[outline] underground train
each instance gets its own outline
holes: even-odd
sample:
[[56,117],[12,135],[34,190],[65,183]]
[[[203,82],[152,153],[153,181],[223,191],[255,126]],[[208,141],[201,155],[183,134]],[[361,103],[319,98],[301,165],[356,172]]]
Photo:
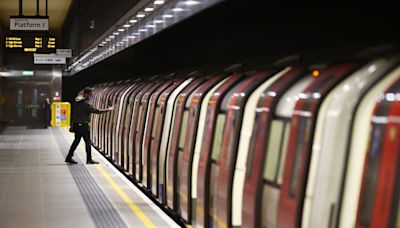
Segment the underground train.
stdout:
[[204,75],[194,74],[147,78],[94,85],[94,107],[104,108],[116,104],[114,112],[91,116],[92,144],[119,168],[130,176],[152,198],[186,224],[197,227],[370,227],[400,227],[400,58],[397,54],[369,59],[359,59],[322,64],[312,67],[299,65],[258,67],[252,70],[223,71]]

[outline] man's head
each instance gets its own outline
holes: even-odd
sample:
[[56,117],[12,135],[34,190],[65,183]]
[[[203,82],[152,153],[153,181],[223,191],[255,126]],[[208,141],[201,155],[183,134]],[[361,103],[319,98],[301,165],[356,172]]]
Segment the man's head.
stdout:
[[92,96],[93,89],[89,87],[86,87],[83,92],[83,97],[88,98],[91,96]]

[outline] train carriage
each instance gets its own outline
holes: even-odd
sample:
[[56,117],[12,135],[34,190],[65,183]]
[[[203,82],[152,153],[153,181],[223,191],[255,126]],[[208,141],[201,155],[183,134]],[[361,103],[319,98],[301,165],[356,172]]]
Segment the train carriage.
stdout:
[[177,177],[178,169],[177,163],[178,155],[177,157],[178,144],[182,145],[185,134],[187,127],[187,121],[188,116],[184,114],[186,110],[186,104],[191,97],[192,92],[202,83],[207,79],[205,78],[199,78],[194,80],[188,84],[186,88],[177,96],[175,103],[175,111],[171,127],[171,131],[169,137],[169,144],[167,150],[165,169],[166,175],[165,174],[166,197],[166,205],[171,209],[176,212],[178,212],[178,199],[176,188]]
[[152,166],[151,161],[151,151],[153,143],[157,121],[157,102],[162,93],[171,86],[174,86],[177,82],[173,80],[168,80],[160,86],[155,92],[150,95],[148,102],[148,108],[146,116],[146,120],[144,125],[142,147],[142,159],[143,157],[142,166],[143,164],[142,173],[143,178],[142,182],[146,190],[151,191],[152,185],[152,177],[151,170]]
[[[258,92],[253,93],[246,104],[244,116],[246,123],[242,125],[240,132],[240,138],[232,188],[232,226],[255,227],[274,227],[266,224],[261,225],[262,212],[261,205],[262,207],[261,192],[263,187],[262,178],[264,161],[266,158],[266,148],[269,142],[269,131],[271,123],[278,101],[291,84],[302,78],[303,74],[305,73],[305,69],[301,67],[291,67],[286,69],[275,76],[258,88]],[[279,163],[276,159],[274,162]]]
[[189,99],[186,105],[186,109],[189,109],[188,114],[185,114],[189,117],[183,119],[184,122],[182,124],[187,126],[185,131],[186,135],[183,143],[179,145],[178,152],[178,162],[177,166],[181,169],[178,173],[176,190],[179,194],[179,207],[182,219],[191,224],[194,223],[195,208],[195,198],[192,193],[192,180],[196,179],[194,175],[192,175],[192,166],[194,158],[194,150],[197,138],[203,135],[203,128],[204,130],[206,111],[208,102],[211,96],[220,85],[226,80],[224,74],[212,77],[200,86],[194,93],[192,99]]
[[211,153],[210,168],[210,179],[211,184],[209,191],[210,213],[212,217],[211,225],[214,227],[222,227],[231,226],[231,220],[230,209],[221,210],[221,208],[231,208],[231,202],[233,171],[235,165],[237,148],[243,119],[244,107],[250,95],[254,92],[260,94],[262,90],[259,92],[254,90],[260,86],[262,87],[278,70],[264,70],[256,73],[252,73],[230,91],[225,97],[218,114],[217,127],[221,127],[220,131],[216,131],[214,135],[213,145]]
[[[130,147],[135,147],[135,157],[132,157],[129,161],[129,170],[135,169],[135,179],[140,182],[142,181],[142,166],[143,168],[142,161],[142,144],[144,137],[144,132],[149,103],[150,98],[152,93],[156,91],[160,87],[162,87],[165,82],[164,80],[160,80],[152,84],[151,87],[145,92],[141,98],[140,103],[138,121],[137,119],[136,129],[129,129],[135,131],[135,137],[130,139],[127,146],[132,150],[134,149]],[[132,167],[135,166],[135,168]],[[133,176],[133,171],[132,174]]]
[[344,79],[358,67],[358,63],[339,63],[328,67],[322,71],[321,75],[315,78],[314,82],[307,87],[300,95],[295,107],[291,122],[291,126],[284,169],[284,173],[279,202],[278,215],[278,226],[285,226],[294,227],[300,226],[301,220],[302,208],[307,180],[308,169],[311,156],[311,151],[317,115],[319,110],[320,104],[334,86]]
[[121,140],[126,140],[123,137],[122,130],[123,130],[125,115],[126,117],[126,109],[129,108],[128,105],[129,99],[132,94],[130,94],[138,89],[136,88],[141,88],[142,85],[143,87],[143,83],[138,84],[140,85],[132,84],[128,85],[130,86],[125,87],[119,98],[119,111],[117,117],[115,129],[115,135],[113,143],[113,151],[119,156],[117,164],[120,167],[124,169],[124,160],[125,162],[124,152],[121,147]]
[[121,153],[118,149],[118,143],[117,145],[118,137],[118,133],[120,125],[120,120],[122,116],[123,108],[125,97],[128,92],[128,91],[135,86],[130,83],[125,82],[120,88],[117,93],[115,97],[116,98],[115,103],[115,110],[113,113],[113,118],[111,119],[110,138],[111,139],[110,148],[113,154],[113,159],[116,165],[120,166],[121,168],[121,161],[122,157]]
[[147,174],[149,179],[151,183],[151,190],[152,194],[158,198],[161,198],[161,193],[159,193],[159,184],[158,186],[159,180],[159,156],[161,141],[163,130],[164,122],[168,99],[172,92],[178,87],[186,80],[181,79],[175,82],[170,86],[166,89],[163,92],[159,97],[157,101],[157,105],[154,112],[154,119],[153,128],[151,129],[150,152],[150,156],[148,157],[150,166]]
[[165,168],[166,164],[165,164],[167,156],[167,150],[169,142],[169,138],[171,127],[173,124],[174,117],[176,114],[175,102],[178,96],[195,78],[188,78],[183,81],[180,85],[173,90],[166,101],[164,105],[166,106],[165,111],[164,119],[162,127],[161,140],[158,153],[157,160],[157,176],[156,180],[157,180],[159,194],[159,198],[163,204],[166,204],[166,199],[165,172]]
[[125,132],[124,139],[127,145],[126,149],[124,152],[124,156],[125,154],[124,160],[126,165],[126,169],[132,177],[135,177],[135,166],[134,162],[136,154],[134,145],[134,141],[133,139],[136,128],[138,117],[140,114],[139,110],[140,102],[140,101],[143,95],[151,86],[150,82],[146,82],[142,87],[138,88],[131,97],[131,103],[130,110],[132,114],[131,115],[128,122],[126,124],[127,127]]
[[217,121],[217,113],[224,97],[231,87],[235,85],[243,79],[243,73],[233,73],[213,94],[210,99],[207,106],[207,114],[205,120],[205,125],[201,140],[196,140],[194,156],[199,158],[193,160],[193,168],[192,173],[197,173],[196,179],[191,183],[196,183],[196,186],[192,186],[192,188],[196,187],[196,194],[197,198],[196,203],[196,226],[202,227],[209,223],[210,219],[210,211],[208,199],[209,199],[207,188],[209,187],[210,179],[206,175],[208,169],[207,164],[210,157],[210,152],[213,141],[214,129],[217,133],[220,128],[215,125]]

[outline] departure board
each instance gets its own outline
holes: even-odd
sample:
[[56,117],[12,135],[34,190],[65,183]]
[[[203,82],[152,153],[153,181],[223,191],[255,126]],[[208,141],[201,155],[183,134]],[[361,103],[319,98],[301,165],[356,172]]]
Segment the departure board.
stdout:
[[20,51],[28,53],[52,53],[56,51],[56,39],[54,36],[44,35],[33,35],[30,34],[26,35],[14,35],[6,36],[5,39],[5,47],[7,50],[11,50],[20,52]]

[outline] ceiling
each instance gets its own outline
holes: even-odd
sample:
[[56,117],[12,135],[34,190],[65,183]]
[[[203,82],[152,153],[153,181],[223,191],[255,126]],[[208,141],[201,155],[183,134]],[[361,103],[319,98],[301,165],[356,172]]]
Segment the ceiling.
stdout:
[[[66,15],[70,6],[72,0],[48,0],[48,13],[50,25],[50,31],[57,32],[61,29],[63,23]],[[19,12],[19,0],[0,0],[0,19],[5,29],[9,29],[9,16],[17,16]],[[23,0],[23,16],[32,16],[36,15],[36,0]],[[39,8],[39,13],[41,16],[45,16],[45,0],[39,0],[40,10]]]

